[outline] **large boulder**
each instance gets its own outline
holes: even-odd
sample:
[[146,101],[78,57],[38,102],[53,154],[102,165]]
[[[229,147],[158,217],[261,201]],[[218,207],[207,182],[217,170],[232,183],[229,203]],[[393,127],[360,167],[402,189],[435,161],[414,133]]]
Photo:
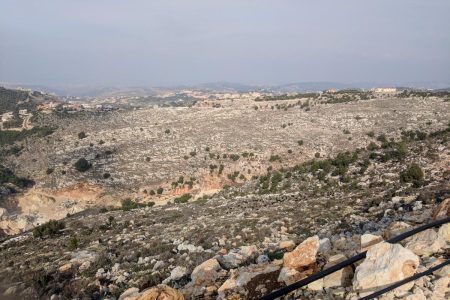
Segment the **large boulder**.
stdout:
[[291,252],[285,253],[283,259],[283,267],[279,275],[278,280],[280,282],[284,282],[286,285],[291,284],[308,276],[311,275],[319,269],[316,263],[316,258],[320,245],[318,236],[314,236],[309,238],[304,241],[299,245]]
[[314,236],[305,240],[299,245],[291,252],[285,253],[283,260],[283,267],[294,269],[298,270],[311,265],[316,262],[316,256],[320,245],[318,236]]
[[439,235],[438,235],[434,229],[429,229],[416,234],[406,243],[406,248],[413,252],[417,255],[422,256],[429,256],[440,251],[446,244],[445,240]]
[[[398,244],[390,244],[385,242],[381,242],[371,247],[367,252],[365,260],[356,268],[355,275],[353,281],[353,288],[362,296],[368,295],[376,290],[411,276],[415,273],[419,263],[419,257],[409,250]],[[397,288],[397,290],[404,291],[410,290],[414,283],[412,282]]]

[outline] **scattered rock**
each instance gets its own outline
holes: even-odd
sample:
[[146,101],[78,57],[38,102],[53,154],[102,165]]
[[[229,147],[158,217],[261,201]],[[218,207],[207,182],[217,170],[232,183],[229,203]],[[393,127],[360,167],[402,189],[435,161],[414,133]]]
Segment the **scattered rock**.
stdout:
[[58,271],[61,273],[63,273],[68,271],[72,268],[72,264],[70,263],[66,263],[68,264],[65,264],[60,267],[59,267]]

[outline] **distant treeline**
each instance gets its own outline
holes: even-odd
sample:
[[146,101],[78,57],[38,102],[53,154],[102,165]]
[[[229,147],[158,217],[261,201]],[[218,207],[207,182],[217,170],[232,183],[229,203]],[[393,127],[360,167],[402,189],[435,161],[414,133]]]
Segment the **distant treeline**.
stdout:
[[403,92],[399,94],[400,99],[401,98],[418,97],[423,97],[423,98],[432,96],[450,99],[450,91],[437,91],[417,90],[404,90]]
[[291,95],[286,94],[271,96],[256,97],[255,101],[267,101],[286,100],[290,100],[302,98],[316,98],[320,96],[320,94],[318,93],[300,93]]

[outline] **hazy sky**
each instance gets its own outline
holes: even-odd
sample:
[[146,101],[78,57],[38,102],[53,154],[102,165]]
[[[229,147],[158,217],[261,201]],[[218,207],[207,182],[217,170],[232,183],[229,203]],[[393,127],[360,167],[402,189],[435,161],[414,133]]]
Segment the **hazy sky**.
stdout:
[[397,83],[417,81],[433,81],[450,83],[450,0],[444,0],[271,0],[202,0],[0,0],[0,81],[50,85],[81,84],[86,85],[144,85],[148,86],[202,83],[220,81],[259,84],[275,84],[295,82],[330,81],[351,83],[360,82],[378,82]]

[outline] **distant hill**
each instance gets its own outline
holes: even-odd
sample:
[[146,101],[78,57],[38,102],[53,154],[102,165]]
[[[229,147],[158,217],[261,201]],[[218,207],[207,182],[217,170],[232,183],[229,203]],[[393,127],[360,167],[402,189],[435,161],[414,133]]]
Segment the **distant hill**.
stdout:
[[39,102],[50,100],[56,100],[56,97],[54,96],[35,91],[29,91],[13,89],[8,89],[0,86],[0,114],[11,111],[16,113],[18,110],[23,109],[34,110]]

